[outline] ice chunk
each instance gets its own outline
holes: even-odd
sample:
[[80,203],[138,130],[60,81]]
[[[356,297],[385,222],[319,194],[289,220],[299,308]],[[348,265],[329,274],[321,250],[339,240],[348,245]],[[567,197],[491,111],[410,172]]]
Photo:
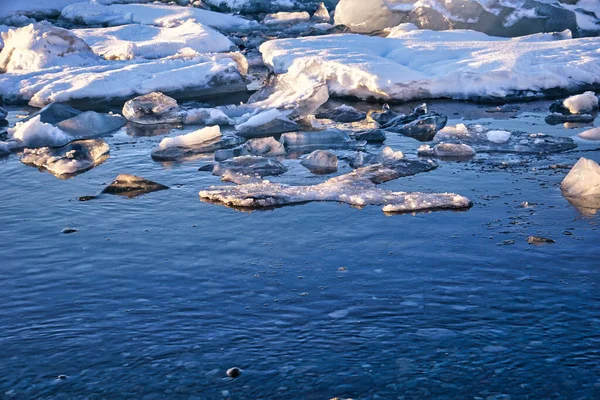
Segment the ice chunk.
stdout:
[[407,115],[402,114],[392,117],[395,113],[389,110],[385,110],[379,114],[372,114],[372,118],[378,122],[383,129],[414,138],[421,141],[429,141],[434,137],[436,133],[446,125],[447,117],[433,112],[428,111],[426,104],[422,104],[414,109],[412,113]]
[[211,126],[187,134],[163,139],[160,143],[151,153],[152,158],[157,161],[172,161],[193,158],[221,149],[233,147],[243,142],[242,138],[235,136],[222,136],[218,126]]
[[212,126],[200,129],[187,134],[163,139],[159,144],[158,149],[162,150],[173,147],[188,147],[212,141],[221,138],[221,134],[219,126]]
[[315,150],[306,157],[301,160],[301,164],[313,172],[318,173],[331,173],[337,171],[338,165],[338,157],[334,154],[328,151],[324,150]]
[[372,129],[370,130],[364,130],[350,133],[351,137],[358,141],[365,141],[375,143],[381,143],[385,141],[387,137],[383,129]]
[[134,175],[126,174],[119,174],[115,180],[102,191],[103,194],[108,194],[125,196],[131,198],[139,196],[151,192],[169,189],[169,187]]
[[289,24],[294,24],[302,22],[306,22],[310,19],[310,15],[306,11],[302,12],[280,12],[271,14],[267,14],[263,20],[263,24],[268,25],[266,26]]
[[184,116],[183,123],[186,124],[216,125],[232,125],[233,121],[222,111],[218,109],[214,108],[195,108],[191,109],[182,111]]
[[426,145],[420,146],[417,153],[421,156],[430,156],[442,158],[471,158],[476,154],[472,147],[465,144],[445,143],[441,143],[434,146]]
[[581,157],[561,183],[561,189],[566,196],[572,197],[600,196],[600,166],[595,161]]
[[556,89],[573,91],[585,86],[591,86],[600,84],[600,54],[595,52],[600,43],[600,38],[580,38],[569,40],[534,42],[488,36],[477,32],[462,30],[437,32],[426,30],[413,30],[393,38],[349,34],[327,35],[315,37],[271,40],[259,46],[264,62],[278,74],[287,74],[294,68],[294,75],[308,74],[325,82],[330,95],[359,97],[363,99],[374,98],[385,100],[391,99],[404,101],[429,98],[443,98],[484,100],[530,99],[551,96],[556,93]]
[[76,140],[62,147],[55,148],[51,147],[44,147],[36,149],[25,149],[21,158],[21,162],[29,165],[33,165],[46,170],[59,177],[66,177],[86,171],[101,163],[108,158],[109,152],[109,146],[103,139],[87,139],[85,140]]
[[327,181],[317,185],[307,186],[294,186],[272,183],[266,181],[226,187],[213,187],[209,189],[200,191],[199,195],[202,200],[221,203],[229,206],[245,208],[261,208],[303,203],[313,201],[323,201],[342,202],[356,206],[375,205],[382,205],[387,212],[400,212],[419,211],[437,209],[465,209],[470,207],[471,203],[467,198],[454,194],[445,193],[439,194],[433,194],[398,192],[385,191],[375,185],[399,177],[396,171],[380,164],[376,164],[364,168],[358,169],[348,174],[332,178]]
[[4,47],[0,53],[0,70],[6,72],[23,72],[38,71],[48,67],[61,66],[83,66],[94,65],[98,62],[98,58],[86,43],[70,31],[62,28],[56,27],[46,21],[33,24],[20,28],[12,29],[2,35],[4,42]]
[[383,165],[394,170],[398,176],[408,176],[432,170],[437,168],[437,164],[431,160],[417,160],[405,158],[401,151],[394,151],[391,147],[386,146],[377,154],[359,152],[353,157],[349,157],[351,167],[356,168],[363,167],[368,165],[379,164]]
[[117,114],[109,114],[99,113],[92,111],[87,111],[69,119],[61,121],[57,125],[58,128],[71,135],[80,138],[88,138],[108,133],[117,130],[126,124],[126,119]]
[[366,118],[366,113],[358,111],[354,107],[343,105],[336,108],[319,112],[315,114],[315,118],[325,118],[330,119],[334,121],[343,123],[360,121]]
[[286,149],[292,149],[296,151],[312,151],[316,149],[360,149],[365,147],[366,141],[356,141],[351,139],[346,132],[335,129],[330,130],[307,132],[294,132],[284,133],[281,137],[280,142],[284,145]]
[[591,112],[598,109],[599,100],[595,93],[591,91],[584,92],[585,93],[569,97],[563,101],[563,105],[568,109],[571,114],[582,114]]
[[267,137],[263,138],[258,138],[249,140],[241,146],[231,149],[227,149],[217,150],[214,155],[215,161],[223,161],[228,159],[245,155],[250,155],[270,157],[285,155],[285,150],[282,144],[272,137]]
[[312,16],[311,15],[311,20],[317,22],[327,23],[331,23],[332,19],[327,8],[325,4],[321,2],[322,3],[319,3],[316,10]]
[[60,129],[48,123],[41,122],[41,116],[39,115],[24,122],[17,122],[15,128],[9,129],[9,137],[13,140],[17,141],[21,147],[27,147],[32,148],[49,146],[50,147],[62,146],[74,139],[74,138]]
[[[465,144],[471,147],[477,152],[491,152],[510,153],[533,154],[545,154],[566,151],[577,147],[577,144],[570,138],[552,136],[541,133],[533,134],[529,134],[521,132],[511,132],[506,141],[502,142],[490,140],[489,131],[480,125],[471,125],[467,127],[463,124],[446,127],[438,132],[433,139],[434,144],[444,143]],[[504,133],[492,133],[491,138],[496,139],[502,139],[508,136]]]
[[141,124],[177,123],[182,121],[181,111],[176,100],[159,92],[153,92],[133,98],[124,104],[122,112],[124,117],[133,122]]
[[366,0],[362,1],[348,0],[340,0],[335,9],[335,25],[344,25],[356,32],[362,32],[366,33],[380,30],[400,24],[403,20],[404,16],[400,14],[395,14],[390,8],[387,1],[383,0]]
[[511,133],[507,131],[499,130],[491,130],[486,133],[486,135],[487,139],[495,143],[505,143],[509,140]]
[[234,175],[242,175],[254,177],[262,177],[272,175],[279,175],[284,173],[288,170],[283,164],[275,159],[257,156],[241,156],[217,163],[214,167],[212,173],[217,176]]
[[258,113],[251,117],[245,122],[235,126],[238,135],[247,138],[256,138],[270,136],[277,134],[299,130],[299,125],[289,119],[287,116],[291,112],[283,112],[276,109],[272,109]]
[[40,116],[40,121],[44,123],[56,124],[64,120],[69,119],[78,115],[81,114],[81,111],[69,106],[65,104],[57,103],[51,103],[44,107],[40,110],[31,115],[22,122],[29,120],[38,116]]
[[600,127],[595,127],[597,128],[590,129],[580,133],[577,135],[578,137],[586,140],[590,140],[599,141],[600,139]]
[[200,53],[227,52],[234,45],[226,36],[209,27],[189,19],[179,26],[171,27],[159,27],[136,24],[105,28],[99,28],[77,29],[72,32],[87,43],[95,53],[108,60],[128,60],[138,57],[150,59],[161,58],[177,55],[182,49],[191,50]]
[[106,6],[102,4],[81,2],[82,3],[71,4],[62,10],[61,17],[67,20],[87,25],[102,25],[107,26],[124,25],[134,23],[147,25],[166,26],[177,26],[188,20],[207,25],[220,30],[232,31],[252,29],[260,26],[257,22],[245,19],[238,16],[224,14],[192,7],[184,7],[173,5],[151,4],[115,4]]

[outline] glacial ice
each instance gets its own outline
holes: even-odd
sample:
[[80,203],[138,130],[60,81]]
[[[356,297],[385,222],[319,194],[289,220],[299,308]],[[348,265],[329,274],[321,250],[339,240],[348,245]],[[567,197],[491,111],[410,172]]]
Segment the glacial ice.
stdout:
[[159,143],[158,148],[162,150],[174,147],[181,147],[192,146],[222,138],[219,126],[210,126],[192,132],[188,134],[165,138]]
[[159,92],[153,92],[140,96],[138,96],[125,102],[122,112],[124,117],[130,121],[141,124],[165,124],[182,122],[181,111],[176,100]]
[[322,174],[331,173],[337,171],[338,165],[338,157],[333,153],[329,151],[323,150],[315,150],[306,157],[302,159],[300,163],[305,167],[313,172]]
[[414,108],[413,112],[407,115],[402,114],[398,115],[392,111],[385,109],[380,113],[372,113],[371,117],[385,130],[401,134],[405,136],[411,137],[421,141],[429,141],[434,137],[436,133],[446,125],[447,121],[447,116],[441,115],[433,112],[429,112],[426,103]]
[[482,126],[477,124],[467,126],[463,124],[457,124],[459,125],[446,127],[438,132],[433,139],[434,144],[446,143],[461,144],[465,144],[473,148],[474,151],[479,152],[517,153],[524,154],[544,154],[560,152],[570,150],[578,146],[571,138],[549,136],[543,133],[531,134],[520,132],[507,132],[511,135],[507,135],[506,131],[491,131],[486,129]]
[[276,25],[295,24],[303,22],[307,22],[310,18],[309,12],[302,11],[300,12],[280,12],[271,14],[267,14],[263,20],[263,24],[270,26]]
[[298,152],[309,152],[320,149],[361,149],[365,147],[367,141],[358,141],[351,139],[347,133],[337,129],[328,129],[330,130],[302,132],[289,132],[281,135],[280,141],[286,149]]
[[366,119],[366,113],[357,110],[353,107],[345,105],[343,105],[333,109],[325,110],[316,113],[315,116],[317,118],[324,118],[343,123],[360,121]]
[[249,140],[242,145],[234,148],[217,150],[214,155],[215,161],[223,161],[232,158],[246,155],[250,155],[268,157],[285,156],[285,149],[282,144],[272,137],[266,137],[264,138],[257,138]]
[[103,139],[87,139],[85,140],[75,140],[62,147],[43,147],[35,149],[25,149],[21,158],[21,162],[46,170],[59,177],[66,177],[86,171],[101,163],[108,158],[109,150],[108,144]]
[[82,2],[69,5],[62,10],[61,18],[81,24],[90,25],[106,25],[110,26],[123,25],[135,23],[139,24],[169,27],[177,26],[189,20],[225,31],[246,30],[256,28],[260,26],[257,22],[245,19],[238,16],[215,12],[192,7],[185,7],[173,5],[151,4],[119,4],[105,5],[94,3],[86,3]]
[[22,122],[26,121],[39,116],[41,122],[55,125],[64,120],[70,119],[82,113],[81,111],[74,108],[65,104],[54,102],[45,106],[38,111],[32,114],[24,120]]
[[465,144],[445,143],[440,143],[433,146],[427,145],[423,145],[418,148],[418,156],[431,156],[441,158],[454,158],[461,159],[474,157],[476,153],[471,146]]
[[245,140],[236,136],[222,136],[220,130],[219,126],[209,126],[187,134],[163,139],[156,148],[153,149],[151,153],[152,158],[157,161],[174,161],[202,156],[203,154],[213,152],[219,149],[228,148],[236,146]]
[[104,194],[120,195],[132,198],[151,192],[169,189],[169,187],[146,179],[138,176],[127,174],[119,174],[112,183],[105,188],[102,192]]
[[305,74],[320,82],[325,82],[330,95],[409,101],[414,99],[441,98],[480,100],[508,100],[542,98],[558,91],[575,91],[584,86],[600,84],[600,54],[596,51],[600,44],[600,38],[594,37],[552,41],[527,41],[487,36],[481,33],[463,30],[438,32],[427,30],[404,31],[396,38],[388,38],[350,34],[328,35],[306,38],[270,40],[259,47],[264,61],[275,73],[287,75],[288,79]]
[[395,179],[399,176],[395,170],[380,164],[377,164],[358,169],[344,175],[332,178],[320,184],[307,186],[291,186],[263,181],[236,186],[214,187],[200,191],[199,195],[202,200],[221,203],[228,206],[244,208],[262,208],[317,201],[343,202],[355,206],[382,205],[385,212],[405,212],[444,209],[468,209],[472,204],[469,199],[456,194],[446,193],[423,193],[393,192],[378,188],[376,184]]
[[600,127],[596,127],[585,131],[578,134],[577,137],[578,137],[582,139],[589,140],[600,141]]
[[89,138],[105,134],[117,130],[126,124],[126,119],[120,115],[116,114],[98,113],[94,111],[86,111],[72,118],[61,121],[56,126],[66,133],[79,138]]
[[272,158],[248,155],[232,158],[215,164],[212,171],[213,175],[221,176],[238,175],[253,177],[260,177],[276,175],[280,175],[287,172],[287,168],[279,161]]
[[184,49],[190,49],[199,53],[227,52],[235,45],[225,36],[208,26],[189,20],[178,26],[172,27],[160,27],[136,24],[105,28],[74,29],[72,32],[87,43],[96,54],[108,60],[129,60],[139,57],[150,59],[163,58],[176,55]]

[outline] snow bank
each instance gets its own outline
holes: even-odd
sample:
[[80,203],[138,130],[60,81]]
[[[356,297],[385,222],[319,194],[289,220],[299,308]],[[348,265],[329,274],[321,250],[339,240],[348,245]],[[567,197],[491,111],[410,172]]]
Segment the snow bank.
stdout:
[[[493,37],[471,31],[454,31],[440,32],[419,30],[404,32],[395,38],[387,38],[347,34],[303,38],[275,40],[264,43],[260,48],[264,60],[277,74],[284,74],[291,80],[305,76],[326,82],[329,93],[341,96],[353,96],[364,99],[372,97],[380,99],[410,100],[428,98],[480,99],[494,100],[512,98],[526,99],[544,97],[547,91],[558,89],[574,91],[585,85],[600,84],[600,54],[596,51],[600,44],[600,38],[586,38],[552,41],[525,41]],[[305,87],[299,81],[297,87]]]
[[166,149],[174,147],[182,147],[191,146],[215,140],[221,137],[221,132],[219,126],[210,126],[187,134],[163,139],[158,146],[157,149]]
[[191,7],[185,7],[173,5],[149,4],[115,4],[106,6],[94,3],[76,3],[65,7],[61,13],[61,17],[70,21],[90,25],[107,25],[111,26],[132,24],[132,23],[170,27],[177,26],[190,19],[196,22],[221,30],[245,30],[260,27],[257,22],[244,19],[240,17]]
[[1,34],[4,41],[4,47],[0,55],[0,70],[7,72],[21,72],[38,71],[45,68],[58,65],[81,66],[93,65],[98,62],[98,58],[86,43],[71,32],[65,29],[56,27],[47,22],[40,22],[16,29],[12,29],[5,33]]
[[136,24],[107,28],[76,29],[72,31],[90,46],[95,53],[106,59],[117,60],[127,60],[139,57],[150,59],[162,58],[175,55],[184,48],[191,49],[199,53],[222,52],[229,51],[233,44],[228,38],[211,28],[202,24],[189,20],[178,26],[167,28]]
[[568,109],[571,114],[577,114],[588,113],[597,109],[598,109],[599,100],[595,93],[591,91],[584,92],[585,93],[568,97],[568,98],[563,101],[563,105]]
[[21,147],[28,147],[32,148],[48,146],[51,147],[63,146],[74,138],[67,134],[60,129],[48,123],[41,122],[41,116],[37,116],[25,122],[17,122],[15,127],[9,130],[10,139],[17,141]]

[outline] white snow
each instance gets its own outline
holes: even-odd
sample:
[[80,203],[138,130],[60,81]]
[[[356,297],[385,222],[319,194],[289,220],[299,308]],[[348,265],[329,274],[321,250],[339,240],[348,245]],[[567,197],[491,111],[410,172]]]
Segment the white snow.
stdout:
[[0,55],[0,69],[9,72],[21,72],[37,71],[49,67],[59,65],[81,66],[92,65],[98,63],[98,58],[85,42],[66,29],[55,27],[47,22],[42,22],[15,29],[11,29],[7,32],[1,34],[5,45]]
[[302,12],[280,12],[271,14],[267,14],[263,20],[263,24],[270,26],[275,25],[286,24],[290,24],[302,22],[306,22],[310,19],[310,15],[306,11]]
[[[265,61],[277,74],[285,74],[289,80],[309,76],[312,80],[326,82],[330,94],[369,98],[406,100],[430,98],[478,99],[533,98],[543,97],[548,89],[575,90],[582,86],[600,83],[600,37],[550,41],[524,41],[516,39],[492,37],[477,32],[462,30],[437,32],[425,30],[399,32],[397,37],[390,38],[345,34],[268,41],[259,47]],[[305,87],[298,82],[297,87]]]
[[219,126],[209,126],[187,134],[163,139],[156,148],[162,150],[174,147],[187,147],[211,141],[221,137],[221,134]]
[[71,21],[82,22],[88,25],[107,25],[112,26],[136,23],[140,24],[170,27],[177,26],[190,19],[196,22],[207,25],[220,30],[230,30],[251,29],[260,26],[257,22],[244,19],[237,16],[190,7],[185,7],[174,5],[150,4],[115,4],[107,6],[93,3],[77,3],[70,5],[63,9],[61,17]]
[[598,108],[599,101],[595,93],[591,91],[587,91],[582,94],[576,95],[569,97],[563,101],[563,105],[573,114],[577,114],[588,113]]
[[600,141],[600,127],[596,127],[585,131],[578,134],[577,136],[582,139],[589,140]]
[[596,196],[600,195],[600,166],[595,161],[581,157],[561,183],[561,189],[566,196],[578,198],[588,196]]
[[510,139],[511,133],[511,132],[500,130],[491,130],[486,133],[486,135],[488,140],[493,142],[496,143],[505,143]]
[[178,26],[174,27],[159,27],[136,24],[106,28],[93,28],[72,30],[76,35],[84,40],[92,49],[95,53],[106,59],[119,60],[127,60],[139,57],[150,59],[162,58],[175,55],[184,48],[191,49],[199,53],[222,52],[228,51],[234,45],[228,38],[208,26],[189,20]]
[[17,122],[14,128],[9,129],[9,135],[10,139],[15,140],[19,143],[20,147],[41,147],[48,146],[53,147],[62,146],[74,139],[60,129],[48,123],[41,122],[41,118],[39,115],[24,122]]

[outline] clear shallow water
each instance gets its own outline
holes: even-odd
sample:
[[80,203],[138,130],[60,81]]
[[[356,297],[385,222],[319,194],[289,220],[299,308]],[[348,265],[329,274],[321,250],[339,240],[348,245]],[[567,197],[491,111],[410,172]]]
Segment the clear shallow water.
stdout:
[[[103,164],[73,179],[63,180],[20,163],[16,154],[0,160],[0,261],[0,283],[3,306],[0,310],[0,398],[110,398],[232,398],[236,399],[353,397],[361,399],[486,398],[506,393],[513,398],[594,399],[600,397],[600,293],[599,214],[582,213],[563,199],[558,186],[567,170],[546,169],[550,164],[572,164],[582,155],[600,162],[599,151],[574,152],[546,157],[478,158],[470,163],[443,163],[434,171],[384,184],[392,190],[452,191],[471,197],[475,207],[465,212],[442,212],[386,216],[379,207],[354,208],[337,203],[317,203],[246,213],[199,201],[198,190],[220,183],[217,177],[196,170],[203,161],[169,164],[153,163],[148,152],[163,136],[131,136],[127,127],[108,138],[112,156]],[[569,130],[543,123],[547,102],[525,104],[521,118],[481,113],[486,107],[463,103],[438,103],[431,108],[457,118],[454,112],[496,127],[569,136],[587,128]],[[120,173],[132,173],[168,185],[172,189],[131,199],[105,195],[87,203],[76,198],[98,193]],[[292,169],[277,180],[297,183],[323,181],[287,160]],[[386,143],[409,154],[416,154],[417,141],[392,135]],[[553,238],[557,243],[538,247],[525,243],[529,234]],[[235,365],[245,370],[237,380],[225,378],[225,370]],[[505,168],[498,163],[505,160],[525,162]],[[64,227],[76,227],[78,233],[61,234]],[[505,240],[515,240],[514,245],[498,245]],[[538,203],[522,209],[521,202]],[[585,151],[599,146],[582,145]]]

